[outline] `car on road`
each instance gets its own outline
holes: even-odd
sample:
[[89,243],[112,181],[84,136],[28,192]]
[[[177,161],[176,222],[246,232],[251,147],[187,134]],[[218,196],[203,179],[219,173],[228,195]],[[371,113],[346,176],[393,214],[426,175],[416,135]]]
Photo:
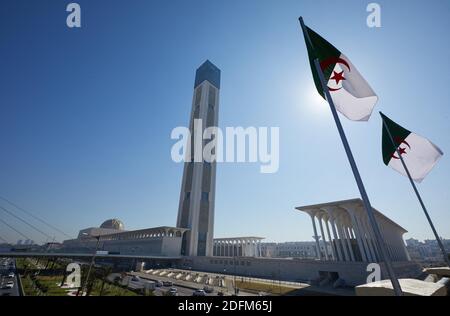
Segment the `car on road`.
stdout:
[[12,289],[14,286],[14,282],[12,281],[8,281],[3,287],[3,289]]
[[164,281],[163,284],[163,286],[172,287],[173,286],[173,282],[169,281]]
[[14,278],[15,276],[16,275],[12,272],[11,271],[8,275],[9,278]]
[[159,281],[156,281],[155,286],[158,287],[162,287],[163,286],[163,282]]
[[193,292],[193,296],[206,296],[206,292],[202,289],[198,289]]
[[208,286],[204,286],[203,290],[207,293],[213,293],[214,290],[213,287]]
[[224,296],[224,293],[220,291],[218,293],[217,291],[217,296]]
[[178,296],[178,290],[176,288],[172,287],[172,289],[171,287],[167,293],[169,296]]

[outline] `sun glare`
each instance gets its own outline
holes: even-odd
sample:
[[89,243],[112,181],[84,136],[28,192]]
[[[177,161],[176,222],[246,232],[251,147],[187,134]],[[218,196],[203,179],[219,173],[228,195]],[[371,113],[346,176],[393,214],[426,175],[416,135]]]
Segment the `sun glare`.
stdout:
[[302,110],[305,110],[315,115],[323,115],[328,110],[326,101],[323,99],[317,91],[315,86],[309,77],[309,80],[305,80],[306,84],[301,88],[297,90],[299,90],[299,106],[302,107]]

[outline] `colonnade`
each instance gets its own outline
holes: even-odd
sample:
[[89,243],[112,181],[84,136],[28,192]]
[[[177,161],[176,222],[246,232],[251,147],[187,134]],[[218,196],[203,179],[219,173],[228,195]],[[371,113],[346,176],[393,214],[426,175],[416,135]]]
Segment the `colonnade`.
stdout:
[[256,237],[238,237],[234,238],[218,238],[213,240],[213,256],[221,256],[232,257],[236,256],[247,257],[261,257],[261,240],[264,238]]
[[[322,260],[347,261],[380,262],[380,256],[375,237],[360,199],[343,201],[302,207],[297,207],[296,209],[309,214],[311,219],[317,252],[317,259]],[[407,231],[378,211],[374,209],[374,213],[384,241],[388,249],[392,261],[408,261],[409,257],[403,239],[403,235]],[[321,242],[323,246],[324,252],[319,251]],[[327,243],[331,246],[327,248]]]

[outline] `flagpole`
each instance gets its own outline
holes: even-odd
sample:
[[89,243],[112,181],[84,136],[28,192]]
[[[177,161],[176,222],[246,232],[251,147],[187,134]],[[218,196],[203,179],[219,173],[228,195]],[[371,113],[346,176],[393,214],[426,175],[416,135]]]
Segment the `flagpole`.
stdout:
[[415,183],[412,178],[408,168],[400,152],[398,147],[395,142],[387,124],[382,117],[383,124],[386,129],[388,135],[391,142],[394,147],[406,173],[412,186],[421,206],[430,225],[432,229],[434,235],[442,253],[446,263],[450,268],[450,263],[447,252],[446,252],[441,240],[429,215],[425,205],[417,188]]
[[[376,244],[382,261],[385,263],[389,277],[393,287],[395,295],[402,296],[403,294],[400,284],[397,278],[380,231],[378,226],[367,194],[358,169],[349,145],[341,123],[327,85],[325,82],[324,76],[318,59],[316,57],[314,60],[315,67],[317,72],[324,92],[329,105],[339,133],[357,184],[366,212],[377,242]],[[313,49],[313,46],[310,38],[302,18],[301,16],[299,19],[303,32]]]

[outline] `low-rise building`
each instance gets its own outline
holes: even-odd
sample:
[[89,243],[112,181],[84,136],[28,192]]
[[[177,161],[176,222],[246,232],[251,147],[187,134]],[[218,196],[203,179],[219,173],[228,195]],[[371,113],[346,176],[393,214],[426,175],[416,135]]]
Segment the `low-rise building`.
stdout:
[[91,252],[95,249],[102,251],[107,251],[112,254],[131,255],[162,256],[172,257],[180,256],[182,236],[188,229],[165,226],[129,231],[125,230],[122,221],[115,219],[105,221],[100,227],[94,227],[83,229],[79,232],[78,238],[64,241],[63,246],[64,251],[71,252]]

